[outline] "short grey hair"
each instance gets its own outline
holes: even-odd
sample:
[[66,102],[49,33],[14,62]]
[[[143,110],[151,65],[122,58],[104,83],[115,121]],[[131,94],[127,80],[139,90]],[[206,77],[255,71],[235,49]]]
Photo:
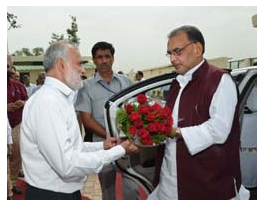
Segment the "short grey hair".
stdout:
[[202,53],[204,53],[205,49],[205,41],[203,36],[201,32],[197,27],[189,25],[184,25],[186,26],[182,26],[176,29],[175,29],[169,33],[168,38],[169,39],[170,39],[180,34],[181,33],[186,33],[189,41],[194,42],[198,42],[202,44],[203,49]]
[[44,55],[43,65],[45,69],[46,72],[48,72],[54,65],[57,61],[58,59],[62,59],[67,62],[69,50],[71,47],[77,50],[79,49],[72,43],[68,41],[57,41],[49,46]]

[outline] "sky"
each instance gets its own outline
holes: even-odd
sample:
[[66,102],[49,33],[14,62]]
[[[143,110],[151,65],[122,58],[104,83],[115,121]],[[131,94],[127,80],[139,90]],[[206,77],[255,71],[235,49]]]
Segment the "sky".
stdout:
[[257,57],[257,28],[253,28],[251,19],[252,15],[257,14],[257,6],[139,6],[113,6],[109,7],[105,6],[70,6],[66,7],[58,6],[47,7],[41,6],[7,6],[7,11],[16,15],[19,23],[23,26],[18,29],[9,30],[7,33],[9,52],[13,53],[23,47],[29,48],[42,47],[46,49],[53,33],[66,35],[66,29],[70,28],[71,22],[70,15],[77,17],[77,22],[79,30],[77,34],[81,41],[79,48],[82,56],[91,56],[91,49],[96,42],[101,41],[106,41],[112,43],[116,50],[113,68],[116,71],[121,70],[125,72],[149,69],[155,67],[163,66],[170,64],[169,59],[165,56],[167,49],[167,36],[171,30],[183,25],[193,25],[199,28],[204,36],[206,44],[205,58],[228,57],[234,60],[252,57]]

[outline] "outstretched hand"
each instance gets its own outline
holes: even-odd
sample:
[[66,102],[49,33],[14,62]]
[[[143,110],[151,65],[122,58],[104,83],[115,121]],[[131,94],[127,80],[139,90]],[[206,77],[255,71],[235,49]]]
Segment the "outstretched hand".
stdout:
[[110,137],[106,138],[106,139],[103,143],[104,149],[107,150],[117,145],[118,141],[119,140],[115,137]]
[[125,150],[127,155],[128,154],[134,153],[138,152],[139,148],[134,144],[132,140],[126,140],[122,142],[121,141],[121,145]]

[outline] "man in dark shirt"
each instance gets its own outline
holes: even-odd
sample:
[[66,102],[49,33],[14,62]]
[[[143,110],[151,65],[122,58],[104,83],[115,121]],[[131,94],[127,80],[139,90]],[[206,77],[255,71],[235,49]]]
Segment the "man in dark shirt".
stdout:
[[10,157],[10,168],[12,184],[13,188],[12,191],[17,194],[21,194],[22,192],[16,185],[16,181],[20,170],[21,168],[21,161],[19,141],[20,141],[20,125],[22,118],[22,114],[25,101],[28,99],[27,93],[25,88],[23,84],[11,78],[12,72],[12,64],[13,66],[12,60],[10,55],[7,55],[7,112],[9,121],[12,128],[13,146],[13,151],[11,156]]

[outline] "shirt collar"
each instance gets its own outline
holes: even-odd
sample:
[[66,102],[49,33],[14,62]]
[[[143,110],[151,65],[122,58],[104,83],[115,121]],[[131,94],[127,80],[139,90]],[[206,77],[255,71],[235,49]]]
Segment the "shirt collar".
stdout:
[[182,87],[189,82],[192,78],[193,73],[203,64],[205,60],[203,59],[200,63],[191,69],[183,75],[177,75],[176,79],[179,83],[181,87]]
[[[103,81],[104,81],[102,77],[101,77],[99,73],[96,73],[94,77],[94,78],[96,82]],[[117,78],[115,79],[119,79],[119,78],[118,74],[117,74],[113,72],[112,79]]]
[[69,87],[65,84],[59,80],[55,78],[48,76],[47,76],[45,80],[44,86],[45,85],[50,86],[55,88],[57,89],[67,96],[72,96],[74,95],[74,91]]

